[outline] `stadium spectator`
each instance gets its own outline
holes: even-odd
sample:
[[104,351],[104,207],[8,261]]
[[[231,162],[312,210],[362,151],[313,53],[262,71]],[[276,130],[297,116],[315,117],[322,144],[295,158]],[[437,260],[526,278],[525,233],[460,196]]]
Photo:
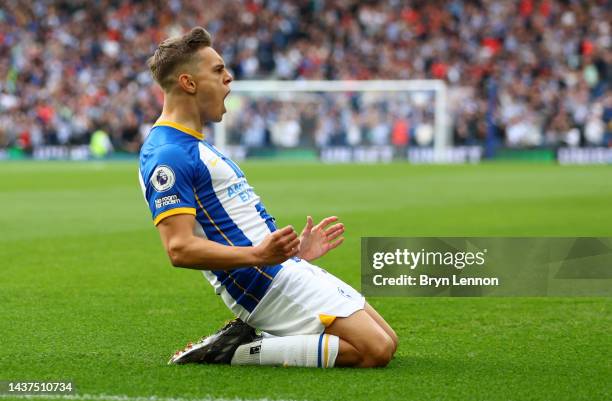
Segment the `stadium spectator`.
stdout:
[[[555,146],[561,143],[610,145],[610,85],[612,64],[611,9],[607,0],[541,0],[495,1],[491,0],[335,1],[243,0],[213,3],[189,0],[150,3],[133,0],[16,1],[7,0],[0,11],[0,55],[5,62],[0,63],[0,115],[5,145],[20,146],[26,136],[33,146],[44,144],[86,144],[97,126],[107,126],[114,148],[136,153],[142,140],[143,124],[154,119],[161,107],[161,95],[142,66],[154,43],[194,25],[205,25],[221,44],[220,51],[237,79],[443,79],[464,97],[451,103],[456,143],[477,143],[483,141],[487,131],[482,122],[490,95],[489,82],[498,84],[496,125],[509,146]],[[391,119],[362,128],[385,115],[352,115],[348,105],[342,105],[316,127],[301,127],[299,138],[283,145],[308,144],[307,131],[319,145],[332,143],[353,144],[399,140]],[[244,143],[257,146],[269,145],[271,127],[267,124],[248,133]],[[415,130],[420,118],[417,112],[406,117],[408,126]],[[301,108],[292,121],[304,122]],[[361,130],[349,121],[360,120]]]

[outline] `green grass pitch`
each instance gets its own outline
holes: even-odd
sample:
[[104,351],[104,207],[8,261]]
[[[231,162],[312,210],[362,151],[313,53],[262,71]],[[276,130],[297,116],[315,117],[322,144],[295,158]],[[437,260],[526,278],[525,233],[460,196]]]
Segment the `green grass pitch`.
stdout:
[[[397,356],[386,369],[369,370],[207,366],[166,366],[166,361],[176,348],[215,330],[231,315],[198,271],[172,268],[164,253],[139,189],[136,162],[97,163],[31,162],[1,163],[2,179],[0,185],[0,317],[0,380],[74,380],[79,394],[121,396],[127,401],[141,397],[188,399],[405,400],[610,400],[612,300],[603,298],[370,298],[370,303],[395,327],[401,341]],[[346,243],[317,263],[359,288],[359,245],[361,236],[612,236],[612,169],[608,167],[564,167],[552,165],[496,164],[453,166],[280,164],[250,162],[241,167],[279,225],[292,224],[300,231],[309,213],[317,220],[336,213],[347,226]]]

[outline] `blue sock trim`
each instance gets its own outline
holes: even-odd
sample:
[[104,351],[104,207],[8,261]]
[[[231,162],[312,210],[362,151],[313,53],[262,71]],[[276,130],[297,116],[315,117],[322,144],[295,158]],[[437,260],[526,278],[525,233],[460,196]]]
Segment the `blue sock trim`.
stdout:
[[318,343],[318,358],[317,367],[320,368],[322,367],[322,342],[324,335],[324,333],[320,335]]

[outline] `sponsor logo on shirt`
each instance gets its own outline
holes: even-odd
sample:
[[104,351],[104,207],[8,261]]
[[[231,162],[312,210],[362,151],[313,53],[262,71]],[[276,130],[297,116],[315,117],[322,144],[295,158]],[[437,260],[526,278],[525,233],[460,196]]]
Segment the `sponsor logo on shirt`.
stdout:
[[251,199],[255,196],[253,189],[249,186],[245,179],[240,181],[240,182],[230,185],[227,190],[227,196],[230,200],[236,196],[238,196],[243,203]]

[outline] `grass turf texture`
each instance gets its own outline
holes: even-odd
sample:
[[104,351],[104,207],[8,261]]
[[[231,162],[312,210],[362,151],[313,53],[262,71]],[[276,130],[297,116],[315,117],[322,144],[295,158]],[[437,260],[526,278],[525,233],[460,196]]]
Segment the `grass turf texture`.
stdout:
[[[0,380],[73,379],[79,393],[192,398],[206,397],[317,400],[610,400],[611,300],[600,298],[533,299],[529,298],[381,298],[369,300],[395,328],[402,343],[389,368],[372,370],[207,366],[166,366],[167,359],[177,347],[214,331],[232,316],[198,272],[170,267],[138,188],[135,163],[70,163],[16,162],[1,164],[3,180],[0,189],[0,258],[2,277],[0,296]],[[359,242],[361,236],[612,236],[612,170],[608,167],[563,167],[548,165],[484,165],[476,166],[344,165],[244,163],[243,169],[280,226],[291,223],[300,231],[309,212],[317,219],[335,213],[347,224],[346,243],[317,263],[355,286],[359,285]]]

